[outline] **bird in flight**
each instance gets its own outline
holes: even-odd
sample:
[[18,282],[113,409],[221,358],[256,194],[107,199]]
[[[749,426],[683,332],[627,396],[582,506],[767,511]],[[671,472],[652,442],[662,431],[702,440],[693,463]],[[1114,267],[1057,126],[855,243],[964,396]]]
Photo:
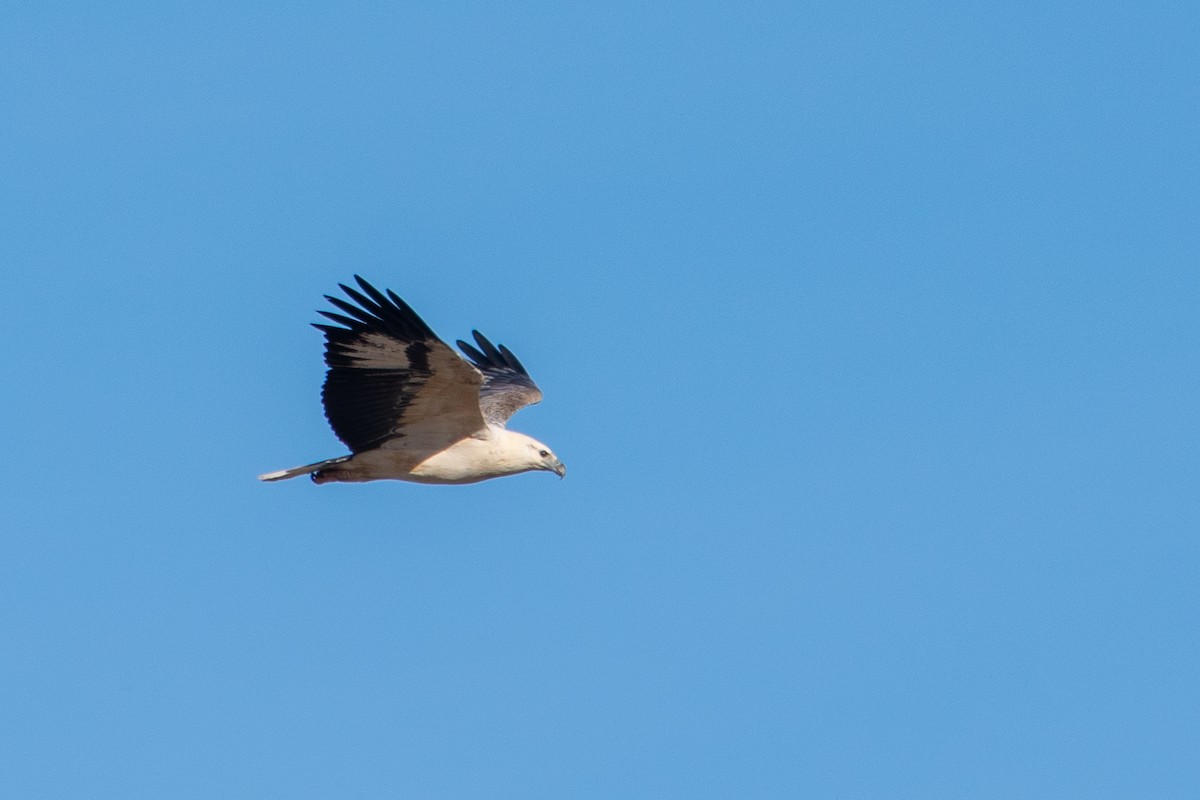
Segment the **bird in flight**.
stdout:
[[325,334],[325,362],[328,368],[322,392],[325,415],[336,436],[349,448],[351,454],[258,476],[262,481],[277,481],[308,474],[316,484],[390,479],[433,484],[465,484],[539,469],[565,476],[565,466],[548,447],[527,435],[506,429],[507,420],[520,408],[541,401],[543,395],[519,360],[503,345],[497,346],[477,331],[473,331],[475,346],[457,340],[465,359],[437,337],[430,327],[393,291],[381,292],[356,274],[355,279],[361,290],[338,284],[352,302],[326,295],[326,299],[341,313],[318,311],[334,324],[313,324]]

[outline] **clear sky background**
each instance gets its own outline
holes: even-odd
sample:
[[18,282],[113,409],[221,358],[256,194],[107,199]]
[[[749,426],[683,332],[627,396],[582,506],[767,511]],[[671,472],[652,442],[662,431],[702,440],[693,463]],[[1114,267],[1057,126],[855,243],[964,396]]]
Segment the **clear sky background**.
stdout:
[[[1200,12],[1193,3],[634,3],[7,5],[0,14],[0,408],[0,796],[18,798],[403,798],[1200,797],[1200,422],[1197,412],[1200,280]],[[321,416],[320,297],[357,273],[399,292],[447,339],[477,327],[521,356],[547,395],[512,424],[551,445],[570,467],[565,481],[540,472],[473,486],[258,484],[256,474],[344,453]]]

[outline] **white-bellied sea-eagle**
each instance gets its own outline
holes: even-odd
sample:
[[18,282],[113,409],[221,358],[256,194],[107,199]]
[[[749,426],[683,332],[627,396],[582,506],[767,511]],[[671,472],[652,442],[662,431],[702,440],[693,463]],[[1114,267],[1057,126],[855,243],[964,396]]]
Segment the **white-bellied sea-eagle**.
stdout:
[[436,484],[464,484],[534,470],[550,471],[564,477],[566,467],[544,443],[505,428],[508,419],[522,407],[542,400],[542,394],[520,361],[503,345],[497,346],[477,331],[472,331],[476,346],[458,341],[466,360],[439,339],[409,305],[389,289],[385,295],[359,276],[354,277],[362,291],[338,284],[353,302],[326,295],[326,299],[342,313],[317,312],[337,325],[313,324],[325,334],[325,359],[328,369],[322,393],[325,415],[335,434],[352,454],[258,476],[264,481],[278,481],[309,473],[315,483],[368,481],[390,479]]

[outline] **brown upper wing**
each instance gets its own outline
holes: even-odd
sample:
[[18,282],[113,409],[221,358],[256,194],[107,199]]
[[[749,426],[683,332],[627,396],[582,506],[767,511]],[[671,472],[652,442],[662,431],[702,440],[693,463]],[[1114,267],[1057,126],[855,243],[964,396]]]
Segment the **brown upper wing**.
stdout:
[[325,358],[328,370],[322,392],[326,417],[335,433],[354,453],[375,449],[391,439],[407,436],[450,443],[486,428],[480,405],[480,390],[485,377],[438,338],[426,323],[400,298],[390,290],[385,295],[359,276],[354,276],[362,292],[344,285],[339,286],[353,302],[326,295],[326,299],[343,313],[317,312],[338,325],[314,324],[326,335]]

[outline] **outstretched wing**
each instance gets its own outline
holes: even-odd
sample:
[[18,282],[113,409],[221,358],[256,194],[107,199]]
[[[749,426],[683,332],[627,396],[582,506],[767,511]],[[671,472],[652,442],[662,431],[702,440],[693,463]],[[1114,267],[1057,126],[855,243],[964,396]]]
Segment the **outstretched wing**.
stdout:
[[514,413],[524,407],[541,401],[543,395],[519,360],[503,345],[496,346],[478,331],[471,331],[479,349],[459,339],[456,344],[471,361],[483,374],[485,381],[480,391],[480,404],[483,415],[489,423],[503,426]]
[[325,358],[328,370],[322,392],[326,417],[335,433],[354,453],[373,449],[396,437],[419,437],[430,444],[455,442],[487,427],[478,400],[484,377],[436,336],[426,323],[400,298],[389,289],[386,296],[358,275],[354,277],[362,291],[338,284],[354,303],[327,295],[326,299],[344,314],[321,311],[317,312],[338,325],[313,324],[326,335]]

